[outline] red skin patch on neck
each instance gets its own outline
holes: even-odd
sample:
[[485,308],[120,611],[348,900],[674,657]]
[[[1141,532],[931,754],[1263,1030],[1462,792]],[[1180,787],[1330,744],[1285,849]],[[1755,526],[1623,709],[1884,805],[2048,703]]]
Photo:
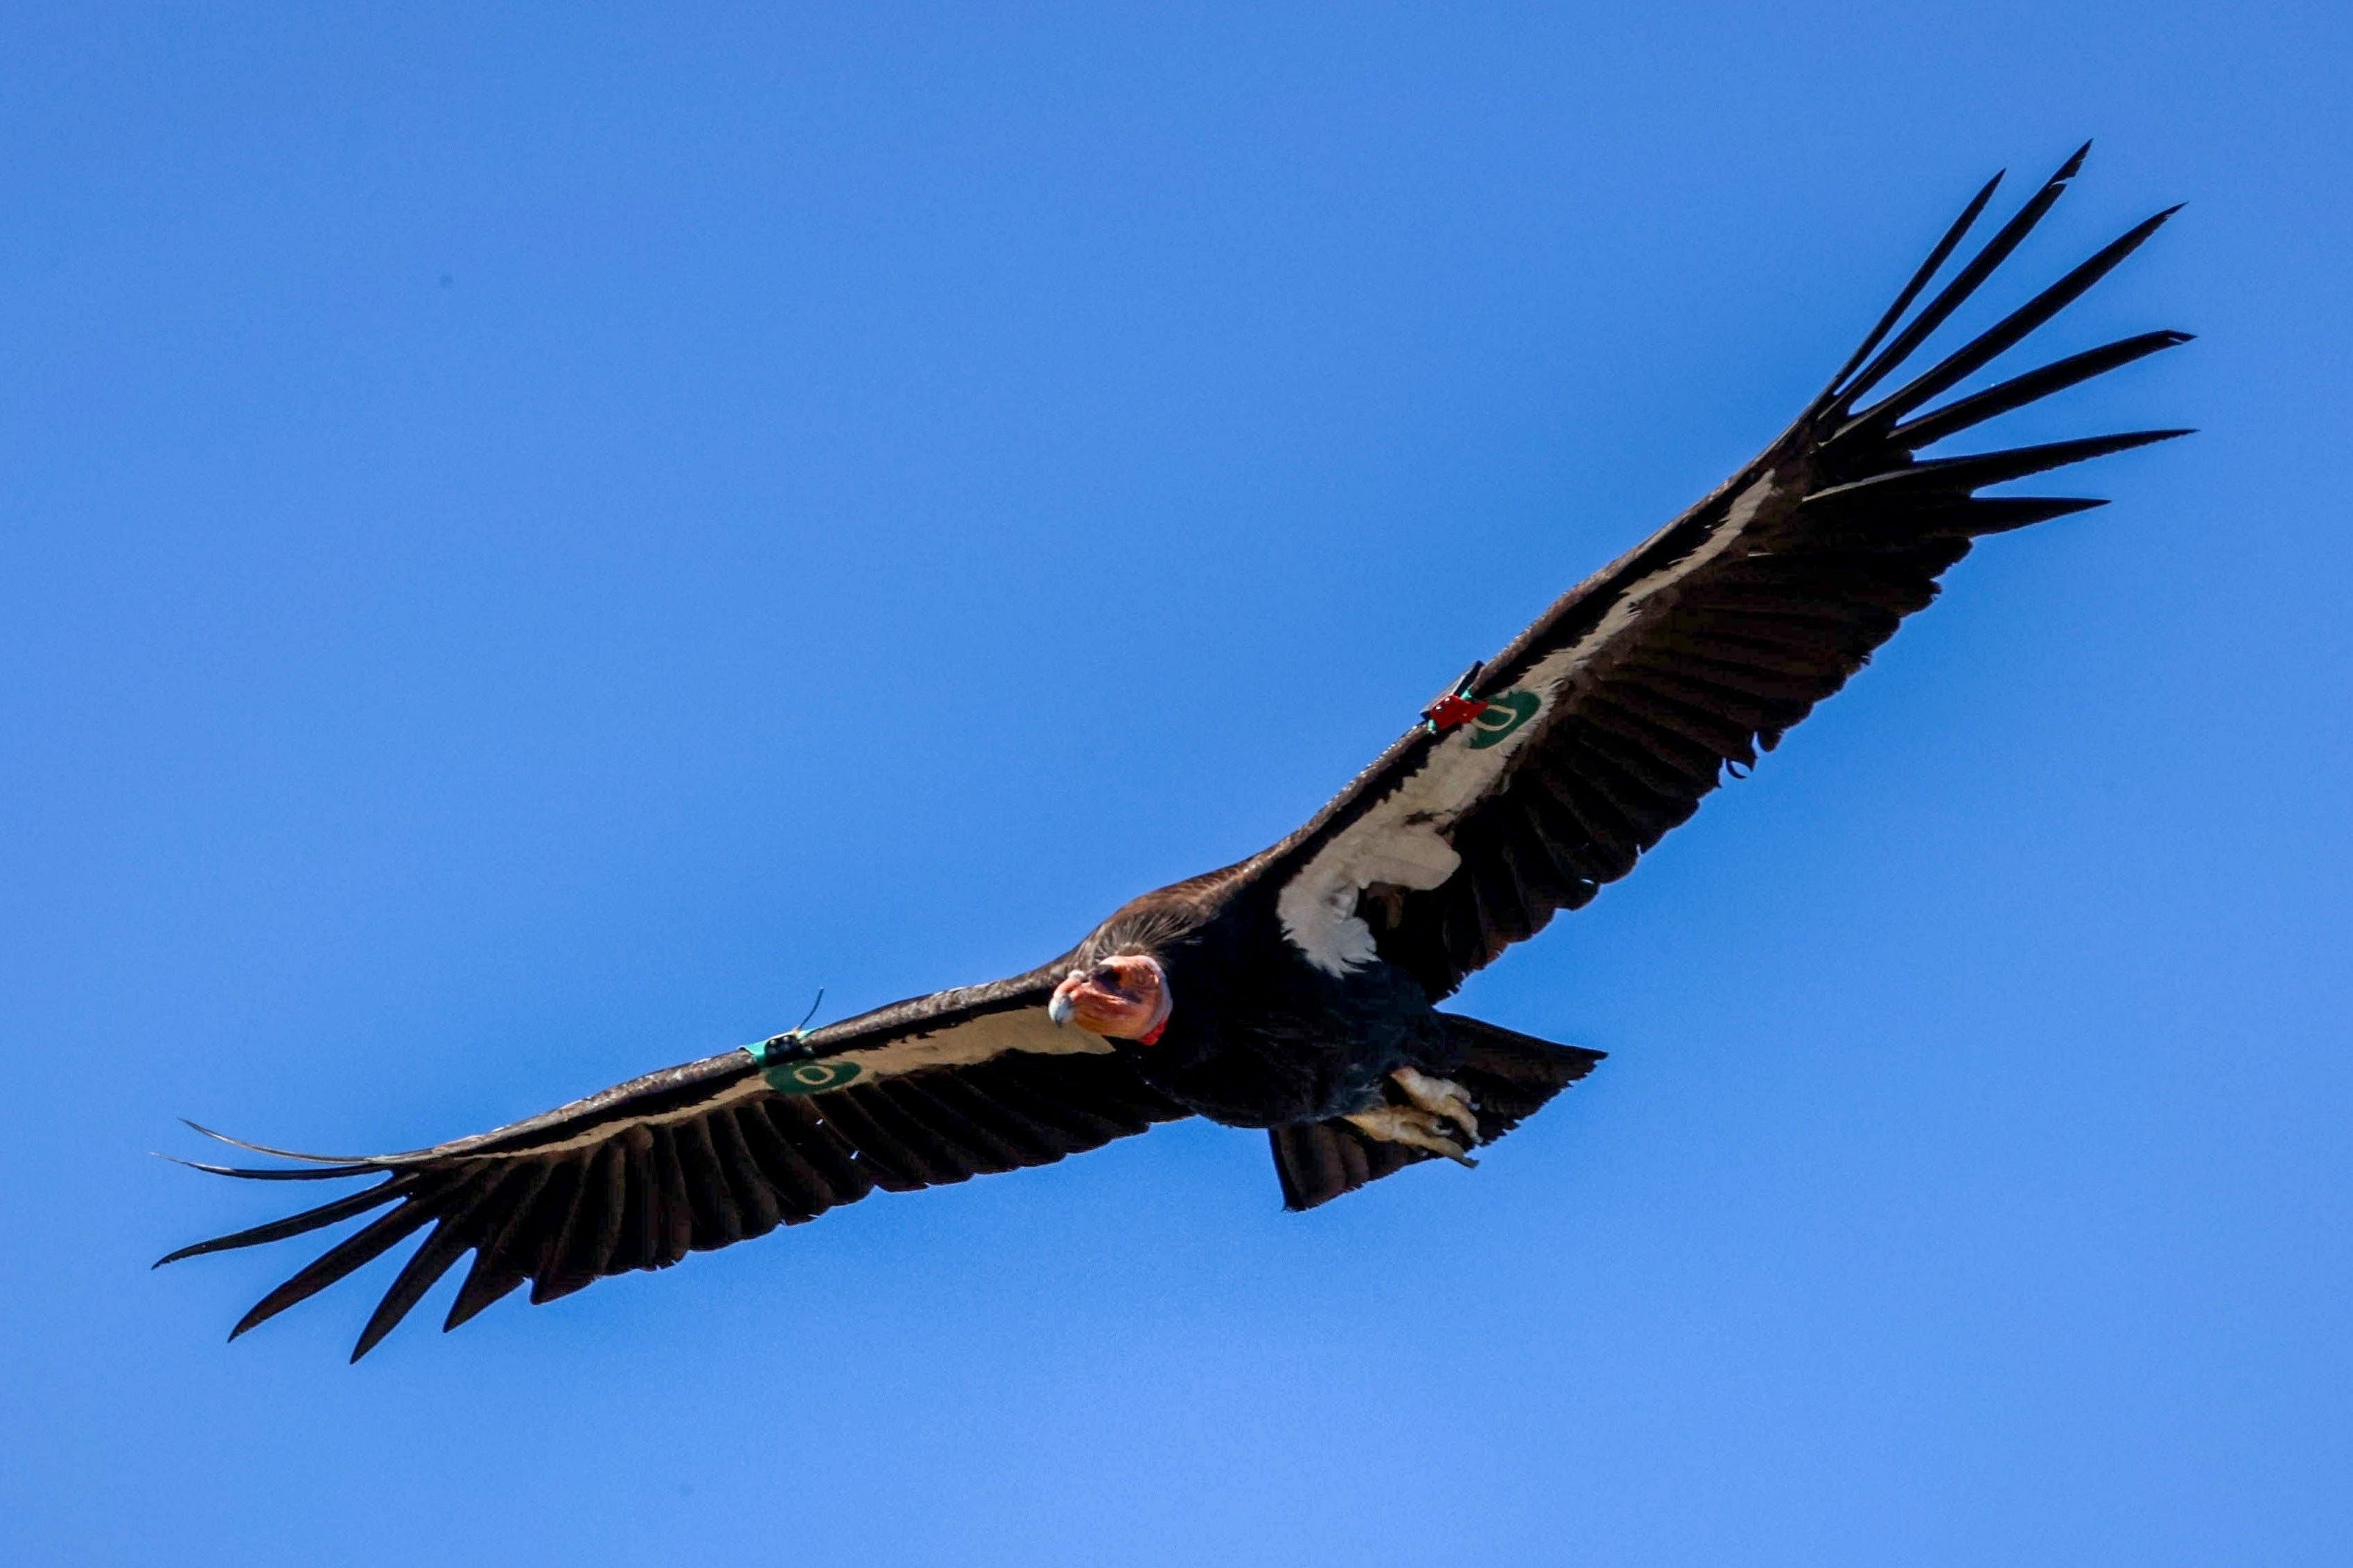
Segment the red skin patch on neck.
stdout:
[[[1107,986],[1095,983],[1094,971],[1072,970],[1055,989],[1055,1002],[1067,1005],[1069,1016],[1078,1026],[1111,1039],[1131,1039],[1148,1047],[1159,1041],[1173,1007],[1165,973],[1155,960],[1141,955],[1117,955],[1096,966],[1124,974],[1139,968],[1145,972],[1134,991],[1124,981],[1113,980]],[[1139,994],[1145,980],[1153,1005],[1148,1012],[1142,1006]],[[1135,1022],[1150,1020],[1150,1027],[1138,1036],[1125,1033]]]

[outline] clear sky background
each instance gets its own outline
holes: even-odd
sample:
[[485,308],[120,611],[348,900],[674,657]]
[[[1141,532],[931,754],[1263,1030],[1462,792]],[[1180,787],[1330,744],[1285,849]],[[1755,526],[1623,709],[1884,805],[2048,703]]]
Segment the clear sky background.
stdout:
[[[446,7],[9,6],[0,36],[0,1540],[24,1563],[2331,1563],[2353,1559],[2353,862],[2344,825],[2352,763],[2352,10],[2142,4],[1877,7]],[[1619,885],[1471,984],[1464,1009],[1612,1057],[1473,1173],[1422,1167],[1308,1216],[1282,1215],[1261,1136],[1187,1124],[1047,1170],[890,1200],[438,1337],[445,1286],[358,1369],[343,1358],[391,1260],[230,1347],[226,1328],[309,1254],[289,1247],[146,1270],[170,1247],[275,1215],[281,1196],[150,1160],[200,1149],[174,1116],[331,1152],[433,1142],[792,1025],[821,984],[830,1016],[1033,964],[1132,893],[1255,851],[1307,816],[1461,668],[1745,460],[1812,394],[1986,173],[2035,180],[2090,134],[2094,159],[1996,305],[2176,200],[2186,215],[2043,342],[2059,350],[2166,325],[2201,340],[2009,427],[2029,439],[2153,424],[2205,428],[2075,481],[2119,505],[1984,547],[1865,674]]]

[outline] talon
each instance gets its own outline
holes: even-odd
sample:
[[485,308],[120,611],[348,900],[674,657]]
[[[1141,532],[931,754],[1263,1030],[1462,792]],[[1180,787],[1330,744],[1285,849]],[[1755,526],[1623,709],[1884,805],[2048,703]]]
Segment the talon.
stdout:
[[1478,1163],[1463,1148],[1446,1135],[1446,1128],[1438,1114],[1414,1108],[1384,1105],[1347,1115],[1344,1119],[1375,1140],[1417,1148],[1444,1156],[1468,1168],[1475,1168]]
[[1447,1079],[1435,1078],[1409,1066],[1397,1068],[1389,1078],[1415,1107],[1433,1117],[1445,1119],[1461,1130],[1469,1145],[1475,1148],[1480,1141],[1480,1128],[1469,1092],[1461,1085]]

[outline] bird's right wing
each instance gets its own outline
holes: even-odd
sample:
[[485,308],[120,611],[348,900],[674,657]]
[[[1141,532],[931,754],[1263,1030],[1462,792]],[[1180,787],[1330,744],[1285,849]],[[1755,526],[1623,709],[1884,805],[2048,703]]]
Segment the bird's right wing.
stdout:
[[1693,811],[1725,772],[1747,766],[1856,672],[1979,538],[2102,504],[2087,498],[1977,494],[1979,489],[2187,433],[2153,429],[1931,458],[1920,450],[2188,339],[2180,331],[2149,331],[2067,356],[1936,405],[2079,298],[2156,231],[2169,214],[2149,217],[1941,359],[1908,371],[1917,352],[2031,232],[2081,166],[2080,151],[1907,319],[1994,193],[1989,183],[1953,226],[1832,384],[1767,450],[1684,515],[1556,601],[1507,647],[1473,671],[1301,831],[1241,869],[1272,887],[1284,935],[1310,963],[1338,975],[1378,959],[1407,970],[1438,998],[1565,908],[1579,908]]
[[384,1177],[370,1187],[288,1217],[181,1249],[162,1261],[294,1237],[390,1205],[264,1298],[238,1322],[232,1338],[343,1278],[429,1226],[361,1333],[353,1359],[369,1351],[465,1253],[474,1259],[444,1325],[453,1328],[529,1279],[534,1304],[569,1293],[607,1275],[671,1266],[686,1254],[751,1238],[881,1190],[905,1191],[1059,1160],[1189,1113],[1146,1086],[1108,1040],[1050,1020],[1045,1006],[1066,965],[1058,963],[1005,982],[933,994],[818,1029],[663,1070],[491,1132],[410,1152],[349,1159],[239,1145],[304,1163],[260,1168],[200,1167],[259,1181]]

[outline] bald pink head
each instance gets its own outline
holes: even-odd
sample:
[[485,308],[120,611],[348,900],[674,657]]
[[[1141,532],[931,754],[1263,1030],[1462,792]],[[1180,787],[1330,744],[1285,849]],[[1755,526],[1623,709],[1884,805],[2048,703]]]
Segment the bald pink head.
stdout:
[[1049,1005],[1049,1014],[1057,1025],[1072,1025],[1107,1038],[1132,1039],[1149,1045],[1156,1042],[1174,1005],[1165,973],[1156,960],[1144,955],[1127,954],[1105,958],[1089,968],[1073,970],[1057,987]]

